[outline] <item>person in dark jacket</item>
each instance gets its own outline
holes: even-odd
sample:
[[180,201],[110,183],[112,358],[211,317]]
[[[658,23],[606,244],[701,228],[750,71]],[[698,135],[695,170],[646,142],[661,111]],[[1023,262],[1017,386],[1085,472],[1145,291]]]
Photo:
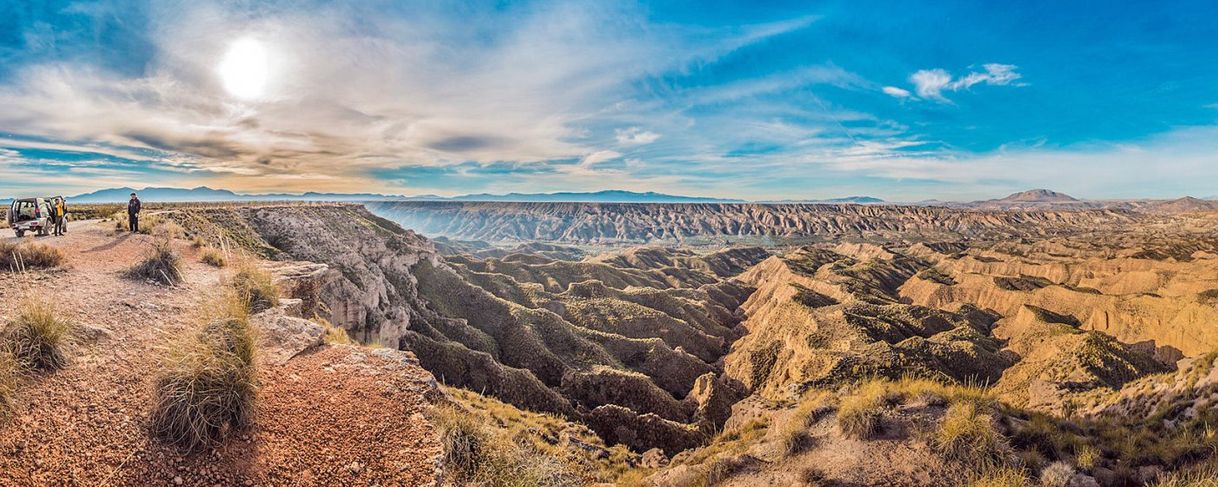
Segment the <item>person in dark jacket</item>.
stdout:
[[129,217],[129,228],[132,233],[138,233],[139,214],[141,209],[141,203],[135,192],[131,193],[127,209]]

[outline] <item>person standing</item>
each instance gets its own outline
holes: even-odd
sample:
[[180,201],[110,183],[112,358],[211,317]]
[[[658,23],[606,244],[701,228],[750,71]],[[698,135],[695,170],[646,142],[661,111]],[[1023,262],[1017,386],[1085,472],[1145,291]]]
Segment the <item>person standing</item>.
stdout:
[[61,196],[57,196],[54,200],[53,213],[54,220],[53,224],[54,228],[54,235],[59,236],[63,236],[66,225],[65,223],[66,209],[63,198]]
[[141,208],[141,203],[134,191],[130,196],[130,199],[128,203],[129,228],[132,233],[137,233],[139,229],[138,225],[139,215]]

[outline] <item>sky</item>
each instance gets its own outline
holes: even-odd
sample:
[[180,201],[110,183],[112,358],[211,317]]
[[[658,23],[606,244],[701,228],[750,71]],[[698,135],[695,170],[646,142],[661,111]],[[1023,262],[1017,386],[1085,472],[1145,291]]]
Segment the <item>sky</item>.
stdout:
[[207,186],[246,192],[371,192],[408,195],[572,191],[615,189],[763,200],[869,195],[897,201],[985,199],[1040,186],[1087,198],[1218,196],[1218,3],[1210,1],[847,1],[499,2],[303,1],[0,1],[0,197],[83,192],[106,187]]

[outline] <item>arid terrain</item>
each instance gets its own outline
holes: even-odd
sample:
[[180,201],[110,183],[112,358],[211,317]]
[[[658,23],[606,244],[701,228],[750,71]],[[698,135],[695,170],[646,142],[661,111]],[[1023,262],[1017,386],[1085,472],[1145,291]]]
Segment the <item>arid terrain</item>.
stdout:
[[[1089,208],[999,209],[843,205],[474,203],[170,205],[158,209],[149,235],[116,234],[114,221],[76,222],[68,236],[37,239],[63,253],[61,265],[0,274],[1,317],[11,320],[30,296],[55,297],[55,309],[76,324],[65,368],[21,374],[9,418],[0,429],[0,484],[377,485],[580,485],[600,482],[627,485],[1149,485],[1210,475],[1217,441],[1212,429],[1218,313],[1218,213]],[[175,339],[198,327],[200,310],[242,270],[203,263],[217,250],[233,261],[241,255],[274,277],[282,300],[249,318],[258,337],[258,391],[251,425],[200,451],[185,450],[149,434],[157,370]],[[182,278],[171,285],[123,276],[156,242],[167,242],[183,262]]]

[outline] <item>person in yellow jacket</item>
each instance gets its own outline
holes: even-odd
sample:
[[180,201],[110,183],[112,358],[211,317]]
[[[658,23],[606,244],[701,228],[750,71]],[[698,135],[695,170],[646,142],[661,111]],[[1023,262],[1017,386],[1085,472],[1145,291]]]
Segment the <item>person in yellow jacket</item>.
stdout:
[[53,216],[54,214],[54,235],[64,235],[66,232],[66,216],[67,212],[66,207],[66,203],[62,197],[56,197],[54,201]]

